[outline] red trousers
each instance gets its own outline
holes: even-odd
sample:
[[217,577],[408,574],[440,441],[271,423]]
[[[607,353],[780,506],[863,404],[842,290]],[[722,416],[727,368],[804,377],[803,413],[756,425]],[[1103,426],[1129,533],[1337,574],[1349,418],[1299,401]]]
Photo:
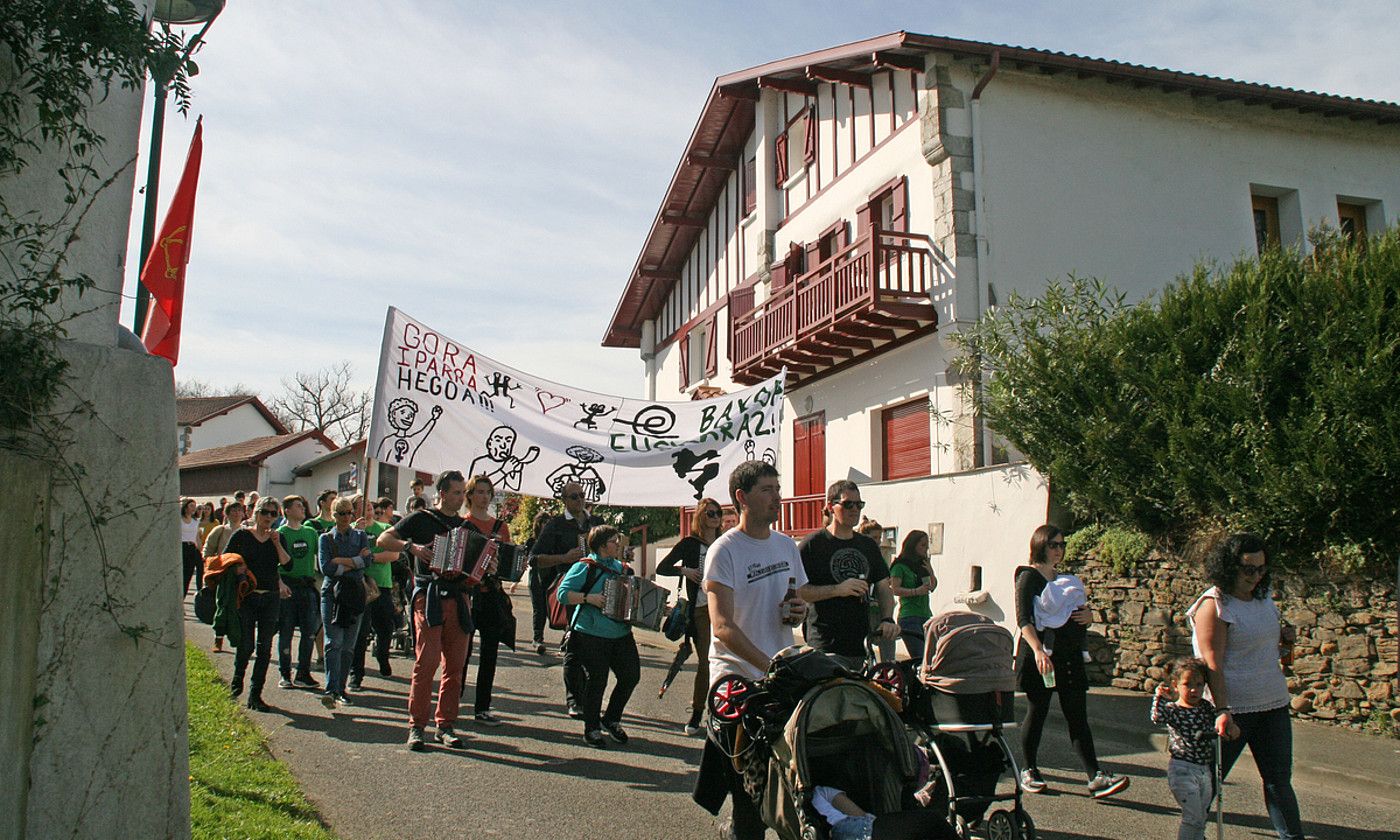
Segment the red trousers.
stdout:
[[463,672],[468,646],[468,637],[462,630],[457,614],[458,607],[455,599],[442,599],[443,624],[428,628],[425,613],[425,595],[418,595],[413,604],[416,631],[415,660],[412,671],[409,699],[409,712],[411,727],[426,728],[431,703],[432,683],[440,665],[442,671],[439,683],[435,722],[440,727],[453,725],[458,717],[463,680]]

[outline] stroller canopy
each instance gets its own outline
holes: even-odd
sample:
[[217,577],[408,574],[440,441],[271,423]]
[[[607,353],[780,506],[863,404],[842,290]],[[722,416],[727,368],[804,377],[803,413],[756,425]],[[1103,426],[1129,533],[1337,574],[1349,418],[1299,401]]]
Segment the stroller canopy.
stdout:
[[922,671],[922,681],[932,689],[953,694],[978,694],[997,691],[1012,692],[1015,688],[1012,634],[987,617],[966,611],[949,611],[934,617],[925,624],[926,645]]

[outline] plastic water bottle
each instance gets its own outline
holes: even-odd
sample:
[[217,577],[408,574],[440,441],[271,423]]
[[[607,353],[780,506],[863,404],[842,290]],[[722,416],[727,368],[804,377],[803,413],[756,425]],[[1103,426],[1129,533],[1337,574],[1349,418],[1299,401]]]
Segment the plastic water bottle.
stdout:
[[[1046,688],[1056,688],[1056,682],[1055,671],[1053,665],[1049,671],[1041,675]],[[1045,648],[1045,654],[1049,659],[1053,652],[1050,648]]]

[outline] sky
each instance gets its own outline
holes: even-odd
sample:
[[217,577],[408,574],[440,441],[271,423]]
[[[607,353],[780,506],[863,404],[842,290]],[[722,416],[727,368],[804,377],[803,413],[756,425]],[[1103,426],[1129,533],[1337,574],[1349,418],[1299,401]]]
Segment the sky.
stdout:
[[[900,30],[1048,49],[1355,97],[1400,102],[1400,21],[1391,2],[875,2],[527,3],[229,0],[199,55],[189,116],[168,111],[159,203],[162,218],[182,168],[197,114],[204,117],[204,150],[187,284],[178,379],[276,394],[283,378],[349,360],[359,387],[373,387],[386,309],[394,305],[485,356],[543,378],[629,398],[643,395],[643,367],[636,349],[603,349],[600,341],[715,77],[784,57]],[[142,200],[138,194],[132,221],[123,323],[131,323]],[[147,150],[148,115],[139,148]]]

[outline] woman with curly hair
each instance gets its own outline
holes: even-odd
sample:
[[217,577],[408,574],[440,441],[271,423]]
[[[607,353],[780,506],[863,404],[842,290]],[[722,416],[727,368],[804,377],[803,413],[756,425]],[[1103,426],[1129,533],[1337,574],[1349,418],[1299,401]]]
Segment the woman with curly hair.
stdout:
[[1211,549],[1205,560],[1205,572],[1212,584],[1187,611],[1193,625],[1193,650],[1208,665],[1210,698],[1216,709],[1215,730],[1227,740],[1223,746],[1221,774],[1224,778],[1247,744],[1262,778],[1266,808],[1280,840],[1300,840],[1304,837],[1296,795],[1291,785],[1292,739],[1289,711],[1290,694],[1279,662],[1283,634],[1278,606],[1272,598],[1265,545],[1257,535],[1242,533],[1228,536]]

